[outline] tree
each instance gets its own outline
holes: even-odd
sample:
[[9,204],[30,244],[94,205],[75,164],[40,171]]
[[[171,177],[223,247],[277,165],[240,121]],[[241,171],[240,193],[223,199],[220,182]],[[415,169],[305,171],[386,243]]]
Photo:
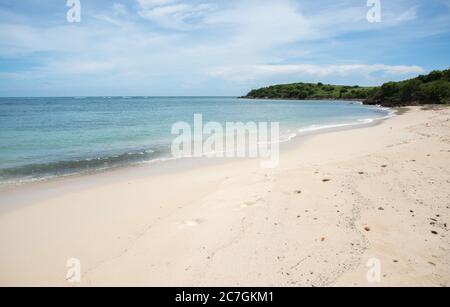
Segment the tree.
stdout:
[[390,82],[383,84],[381,88],[381,94],[383,98],[393,98],[399,91],[399,87],[397,83],[395,82]]
[[443,73],[440,71],[432,71],[429,75],[425,76],[424,81],[426,83],[435,81],[439,80],[443,77]]
[[443,80],[436,81],[427,83],[422,86],[424,97],[425,103],[432,103],[441,104],[450,102],[450,82]]
[[421,84],[422,84],[419,80],[415,79],[407,81],[401,86],[400,91],[400,99],[403,103],[420,101],[423,97],[423,95],[421,89]]

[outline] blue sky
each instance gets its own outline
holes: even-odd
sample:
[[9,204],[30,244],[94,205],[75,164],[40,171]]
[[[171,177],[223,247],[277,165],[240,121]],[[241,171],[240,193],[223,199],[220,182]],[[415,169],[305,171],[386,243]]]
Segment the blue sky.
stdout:
[[241,95],[253,88],[277,83],[300,82],[321,82],[342,84],[377,85],[389,80],[401,80],[434,70],[448,68],[450,51],[450,0],[381,0],[381,23],[369,23],[365,17],[369,9],[365,0],[180,0],[81,0],[81,23],[68,23],[66,0],[0,0],[0,96],[29,96],[196,95]]

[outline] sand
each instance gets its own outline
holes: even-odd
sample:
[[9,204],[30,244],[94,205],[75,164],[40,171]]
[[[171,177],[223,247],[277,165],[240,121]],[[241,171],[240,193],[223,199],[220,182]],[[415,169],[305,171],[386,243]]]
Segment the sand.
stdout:
[[[0,191],[0,285],[16,285],[101,286],[105,285],[180,286],[450,286],[450,238],[448,234],[450,215],[450,108],[422,110],[415,106],[407,112],[371,127],[325,133],[310,137],[282,151],[278,168],[271,170],[261,169],[257,160],[244,160],[152,173],[150,165],[27,185]],[[66,260],[77,257],[81,262],[81,284],[71,284],[66,281]],[[368,270],[376,268],[374,277],[367,279]],[[367,263],[377,265],[369,269]]]

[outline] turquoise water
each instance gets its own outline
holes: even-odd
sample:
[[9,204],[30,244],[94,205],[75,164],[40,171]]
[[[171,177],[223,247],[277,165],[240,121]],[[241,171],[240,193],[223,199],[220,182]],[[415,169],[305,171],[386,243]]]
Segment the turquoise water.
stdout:
[[40,179],[157,160],[171,157],[170,146],[174,137],[171,133],[172,124],[179,121],[193,122],[193,116],[197,113],[203,114],[203,121],[227,122],[272,121],[280,122],[281,137],[285,140],[301,131],[319,129],[324,127],[366,122],[387,116],[389,111],[383,109],[345,102],[313,101],[292,101],[250,100],[225,97],[120,97],[100,98],[88,97],[84,98],[0,98],[0,182],[14,182]]

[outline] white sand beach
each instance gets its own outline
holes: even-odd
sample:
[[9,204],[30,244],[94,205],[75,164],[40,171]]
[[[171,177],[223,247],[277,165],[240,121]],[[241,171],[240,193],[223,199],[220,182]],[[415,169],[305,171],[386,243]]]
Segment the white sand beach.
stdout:
[[[105,285],[182,286],[450,286],[450,237],[448,233],[450,218],[450,108],[423,109],[414,106],[405,113],[370,127],[325,133],[311,136],[281,152],[280,166],[272,170],[261,169],[258,160],[244,160],[159,172],[148,171],[152,166],[134,167],[25,185],[0,191],[0,286],[16,285],[101,286]],[[71,258],[81,259],[81,284],[71,284],[66,281],[66,261]],[[371,258],[380,261],[381,282],[370,282],[366,276],[369,269],[366,265]]]

